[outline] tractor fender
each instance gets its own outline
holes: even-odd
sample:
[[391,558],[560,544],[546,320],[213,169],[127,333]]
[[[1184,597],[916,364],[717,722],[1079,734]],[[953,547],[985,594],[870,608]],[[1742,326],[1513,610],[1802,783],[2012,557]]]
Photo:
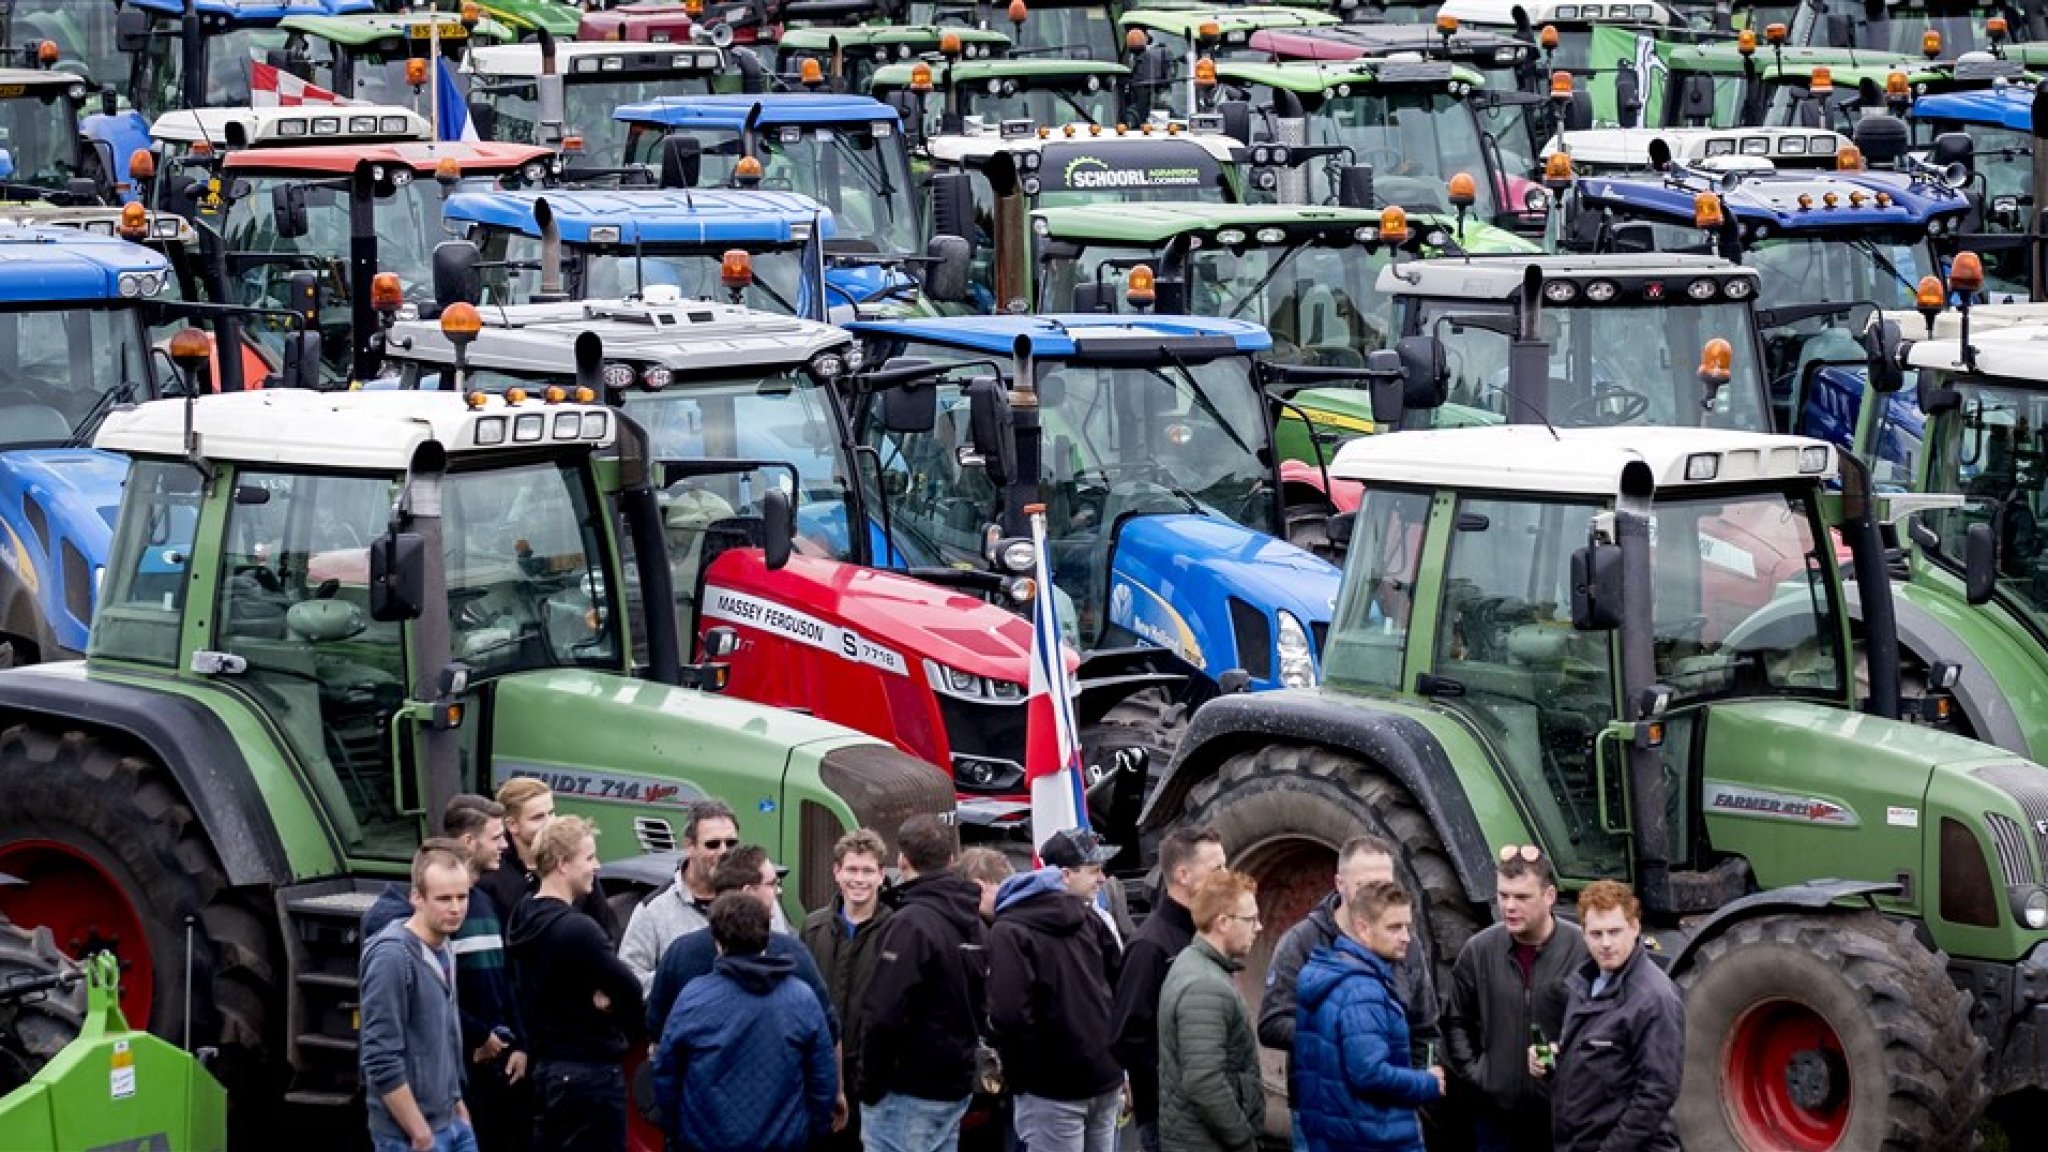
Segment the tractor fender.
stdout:
[[1077,724],[1092,725],[1125,699],[1144,691],[1160,688],[1168,698],[1178,701],[1214,693],[1214,684],[1203,671],[1167,649],[1148,646],[1093,650],[1084,655],[1075,674],[1077,696],[1075,710]]
[[1494,898],[1494,871],[1490,849],[1469,798],[1456,787],[1458,772],[1436,737],[1417,720],[1358,701],[1333,702],[1309,691],[1220,696],[1197,709],[1172,763],[1139,815],[1139,828],[1147,833],[1157,831],[1179,816],[1193,787],[1214,774],[1226,758],[1262,744],[1290,741],[1322,745],[1354,754],[1381,768],[1414,797],[1441,838],[1468,899],[1483,905]]
[[82,676],[72,664],[0,676],[0,726],[50,720],[136,741],[173,775],[185,802],[199,819],[233,886],[277,884],[291,875],[289,861],[241,750],[219,716],[185,697]]
[[661,888],[673,881],[683,855],[678,849],[658,852],[644,852],[638,855],[605,862],[600,866],[599,879],[609,887],[612,896],[632,888],[648,893]]
[[[1669,960],[1667,970],[1673,973],[1682,971],[1700,946],[1719,935],[1735,923],[1771,913],[1793,911],[1812,913],[1823,911],[1842,899],[1898,893],[1901,889],[1897,883],[1824,879],[1757,892],[1728,903],[1687,930],[1682,944]],[[1672,934],[1661,933],[1667,940]]]

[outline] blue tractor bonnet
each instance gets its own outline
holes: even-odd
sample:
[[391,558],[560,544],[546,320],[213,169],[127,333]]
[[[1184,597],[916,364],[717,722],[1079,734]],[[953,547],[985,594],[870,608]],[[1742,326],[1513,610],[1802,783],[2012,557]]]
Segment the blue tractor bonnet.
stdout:
[[661,98],[617,107],[614,116],[618,121],[677,127],[687,126],[740,131],[757,105],[762,109],[757,126],[824,126],[855,121],[869,122],[884,121],[900,126],[901,116],[893,106],[867,96],[817,93],[779,93],[752,95],[725,94]]
[[2025,132],[2031,129],[2035,89],[2024,85],[2002,86],[1921,96],[1913,103],[1911,115],[1914,120],[1950,122],[2000,127]]
[[939,318],[855,323],[847,326],[863,338],[945,344],[1004,359],[1012,355],[1017,336],[1029,336],[1033,356],[1058,358],[1083,357],[1124,346],[1158,346],[1162,340],[1229,341],[1228,352],[1247,354],[1270,350],[1271,336],[1259,325],[1227,319],[1174,315],[1120,315],[1080,313]]
[[534,205],[546,201],[563,241],[572,244],[694,243],[783,244],[804,241],[815,226],[828,240],[836,231],[830,211],[810,197],[788,192],[718,189],[628,189],[624,190],[542,190],[462,192],[448,198],[443,217],[450,222],[511,230],[533,237],[541,235]]
[[149,248],[120,239],[59,227],[19,227],[0,229],[0,303],[33,305],[63,301],[94,301],[153,297],[170,273],[164,256]]
[[1652,176],[1599,176],[1580,180],[1577,191],[1585,207],[1609,209],[1624,217],[1657,217],[1678,222],[1692,222],[1699,194],[1718,191],[1723,209],[1747,229],[1765,229],[1759,234],[1887,227],[1924,227],[1968,212],[1969,202],[1962,192],[1932,179],[1884,171],[1782,172],[1762,171],[1725,181],[1711,173],[1697,172],[1675,178]]
[[[241,22],[260,23],[275,23],[289,16],[337,16],[376,11],[374,0],[195,0],[196,11],[201,15],[224,16]],[[183,13],[185,0],[126,0],[127,5],[156,13],[177,16]]]

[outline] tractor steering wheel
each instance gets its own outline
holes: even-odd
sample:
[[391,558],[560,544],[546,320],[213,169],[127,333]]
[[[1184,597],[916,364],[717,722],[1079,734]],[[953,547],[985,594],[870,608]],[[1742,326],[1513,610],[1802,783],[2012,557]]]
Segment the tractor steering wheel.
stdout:
[[1617,385],[1601,384],[1591,393],[1569,405],[1560,416],[1560,423],[1576,427],[1628,424],[1637,420],[1649,412],[1651,401],[1646,394]]

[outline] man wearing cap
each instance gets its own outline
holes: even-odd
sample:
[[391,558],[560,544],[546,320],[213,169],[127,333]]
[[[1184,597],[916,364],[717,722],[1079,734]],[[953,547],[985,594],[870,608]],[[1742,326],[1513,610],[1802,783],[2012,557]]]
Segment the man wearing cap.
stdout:
[[989,936],[989,1009],[991,1040],[1001,1057],[1006,1083],[1015,1095],[1015,1124],[1019,1142],[1033,1152],[1113,1152],[1125,1077],[1112,1052],[1110,1006],[1119,952],[1109,926],[1090,905],[1102,881],[1102,866],[1117,853],[1090,830],[1078,827],[1053,834],[1038,850],[1045,868],[1011,877],[998,888],[995,922]]

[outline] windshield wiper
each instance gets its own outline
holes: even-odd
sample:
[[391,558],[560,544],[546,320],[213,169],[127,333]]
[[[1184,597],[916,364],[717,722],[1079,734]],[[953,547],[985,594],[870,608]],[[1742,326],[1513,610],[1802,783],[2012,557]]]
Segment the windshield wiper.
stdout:
[[1256,300],[1262,298],[1263,292],[1275,279],[1288,263],[1309,241],[1303,240],[1292,245],[1271,260],[1268,272],[1239,298],[1234,308],[1223,316],[1227,319],[1236,319]]
[[129,402],[133,397],[136,387],[133,381],[125,381],[102,393],[82,416],[75,428],[67,446],[76,448],[88,447],[98,425],[115,405]]

